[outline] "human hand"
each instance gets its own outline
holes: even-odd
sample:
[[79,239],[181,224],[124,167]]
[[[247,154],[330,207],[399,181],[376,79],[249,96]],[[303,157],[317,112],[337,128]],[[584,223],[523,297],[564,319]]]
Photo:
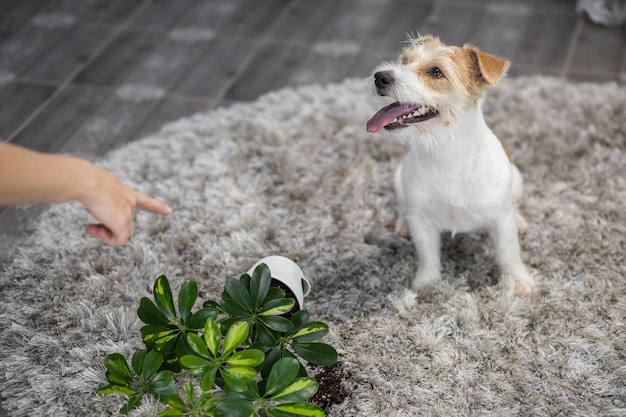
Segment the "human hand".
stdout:
[[93,217],[101,223],[97,224],[88,224],[84,230],[88,234],[99,238],[108,244],[116,246],[123,245],[129,240],[133,227],[133,218],[136,209],[145,210],[163,215],[168,215],[172,213],[172,209],[162,202],[132,189],[121,183],[111,172],[95,167],[93,185],[89,187],[88,192],[79,200]]
[[173,211],[164,203],[134,190],[123,184],[110,172],[97,167],[87,160],[72,156],[41,153],[0,141],[0,205],[34,203],[54,203],[77,200],[81,202],[89,213],[101,223],[88,225],[84,231],[89,234],[100,238],[110,245],[121,245],[127,242],[132,231],[134,213],[137,208],[168,216]]

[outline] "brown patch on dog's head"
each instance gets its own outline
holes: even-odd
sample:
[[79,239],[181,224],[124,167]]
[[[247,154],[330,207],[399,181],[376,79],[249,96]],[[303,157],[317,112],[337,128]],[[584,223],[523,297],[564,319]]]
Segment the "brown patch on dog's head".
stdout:
[[488,54],[469,44],[459,47],[446,45],[437,38],[429,35],[415,39],[409,40],[409,44],[403,51],[398,60],[400,65],[410,65],[420,80],[429,90],[443,94],[448,94],[454,91],[461,92],[467,92],[475,98],[479,98],[485,86],[495,86],[504,75],[509,66],[509,62]]

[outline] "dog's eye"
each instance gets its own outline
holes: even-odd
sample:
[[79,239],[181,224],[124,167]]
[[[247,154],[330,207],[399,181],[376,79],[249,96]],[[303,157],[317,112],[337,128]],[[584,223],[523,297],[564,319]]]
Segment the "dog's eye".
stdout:
[[428,72],[428,74],[435,78],[442,78],[444,75],[440,68],[438,67],[432,67]]
[[403,56],[401,57],[400,58],[400,63],[403,65],[407,65],[409,63],[409,59],[407,57]]

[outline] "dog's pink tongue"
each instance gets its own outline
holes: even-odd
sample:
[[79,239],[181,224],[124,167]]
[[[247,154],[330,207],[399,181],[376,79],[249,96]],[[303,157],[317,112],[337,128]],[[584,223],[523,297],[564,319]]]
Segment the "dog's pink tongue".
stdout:
[[400,117],[408,112],[410,108],[404,106],[397,102],[395,102],[379,110],[367,123],[367,132],[374,133],[378,132],[393,121],[396,117]]

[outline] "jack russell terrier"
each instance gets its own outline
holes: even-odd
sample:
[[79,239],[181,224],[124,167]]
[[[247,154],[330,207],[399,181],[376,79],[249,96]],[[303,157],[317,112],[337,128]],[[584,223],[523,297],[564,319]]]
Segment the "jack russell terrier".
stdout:
[[517,210],[516,203],[522,194],[523,184],[521,175],[502,144],[486,124],[480,105],[482,92],[488,86],[495,86],[506,72],[509,62],[487,54],[470,45],[461,47],[447,46],[434,37],[426,36],[410,40],[396,62],[382,64],[374,70],[373,81],[377,95],[391,97],[394,102],[378,111],[367,123],[367,131],[373,133],[385,130],[388,136],[399,139],[408,145],[409,151],[398,168],[394,180],[399,209],[399,218],[396,224],[396,233],[407,236],[411,235],[417,249],[419,268],[411,286],[421,296],[428,296],[441,279],[440,246],[441,231],[466,232],[486,227],[495,243],[497,260],[503,273],[513,278],[515,295],[531,294],[535,287],[535,282],[528,272],[521,258],[517,231],[524,232],[528,226]]

